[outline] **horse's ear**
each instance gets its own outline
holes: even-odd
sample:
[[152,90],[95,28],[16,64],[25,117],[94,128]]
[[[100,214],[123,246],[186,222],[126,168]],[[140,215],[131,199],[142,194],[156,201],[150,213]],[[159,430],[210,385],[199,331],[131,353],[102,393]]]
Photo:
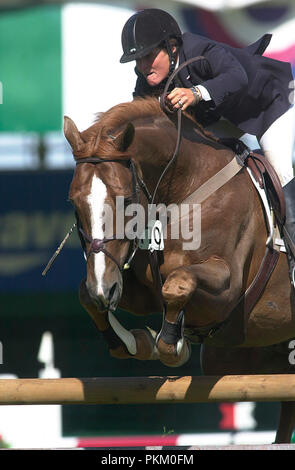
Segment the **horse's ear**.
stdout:
[[135,131],[134,127],[132,123],[128,123],[128,124],[124,130],[116,136],[113,142],[117,150],[121,152],[125,152],[131,144],[133,140]]
[[74,122],[70,117],[64,116],[64,134],[66,138],[71,146],[74,152],[81,151],[85,144]]

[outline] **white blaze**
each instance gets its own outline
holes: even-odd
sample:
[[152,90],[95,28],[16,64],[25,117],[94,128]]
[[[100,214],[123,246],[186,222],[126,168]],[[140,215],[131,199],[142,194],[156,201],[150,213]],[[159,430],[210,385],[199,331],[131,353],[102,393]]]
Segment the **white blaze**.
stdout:
[[[105,200],[107,195],[107,189],[104,183],[94,174],[92,181],[90,195],[86,198],[89,205],[90,214],[91,230],[91,235],[92,239],[104,239],[103,224],[103,217]],[[105,257],[104,253],[97,253],[94,257],[94,272],[97,282],[97,294],[103,295],[102,283],[106,265],[105,262]]]
[[[103,239],[105,235],[103,230],[104,218],[105,202],[107,194],[107,189],[104,183],[95,175],[94,175],[92,180],[90,193],[87,199],[90,211],[91,231],[91,235],[92,239]],[[121,340],[124,342],[130,354],[135,355],[137,351],[136,341],[134,335],[126,330],[117,320],[111,312],[109,312],[109,320],[112,327]],[[104,291],[103,287],[108,287],[103,285],[103,279],[106,267],[105,258],[104,253],[96,253],[94,256],[94,271],[97,283],[96,287],[97,295],[101,295],[104,296]]]

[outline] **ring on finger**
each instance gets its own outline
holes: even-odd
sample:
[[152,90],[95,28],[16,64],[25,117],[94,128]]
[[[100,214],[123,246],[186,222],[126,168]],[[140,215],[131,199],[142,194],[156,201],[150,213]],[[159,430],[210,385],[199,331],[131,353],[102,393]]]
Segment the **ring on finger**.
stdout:
[[178,101],[178,105],[182,108],[184,104],[181,99]]

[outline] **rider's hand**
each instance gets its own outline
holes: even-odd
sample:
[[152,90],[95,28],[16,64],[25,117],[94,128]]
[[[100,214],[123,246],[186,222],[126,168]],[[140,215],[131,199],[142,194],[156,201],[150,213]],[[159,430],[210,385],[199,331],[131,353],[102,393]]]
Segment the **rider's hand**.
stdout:
[[166,102],[169,107],[173,110],[177,110],[181,108],[183,110],[190,106],[197,104],[198,100],[197,100],[195,95],[191,89],[189,88],[174,88],[170,94],[166,96]]

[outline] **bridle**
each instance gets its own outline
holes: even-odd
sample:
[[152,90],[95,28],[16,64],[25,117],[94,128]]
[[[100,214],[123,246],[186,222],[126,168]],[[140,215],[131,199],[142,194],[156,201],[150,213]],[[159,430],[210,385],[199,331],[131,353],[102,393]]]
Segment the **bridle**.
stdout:
[[[130,264],[138,249],[138,240],[135,236],[133,240],[133,247],[127,261],[122,266],[116,258],[106,249],[106,245],[110,242],[116,240],[122,241],[121,237],[119,238],[115,235],[111,237],[106,237],[102,239],[93,238],[86,234],[82,227],[80,220],[76,211],[76,216],[78,232],[83,251],[87,262],[91,254],[103,253],[115,263],[121,273],[130,267]],[[76,160],[76,165],[89,164],[98,165],[104,163],[124,163],[131,172],[132,190],[132,203],[138,204],[140,200],[140,192],[142,191],[148,202],[151,202],[152,198],[145,183],[139,176],[135,165],[132,158],[114,158],[110,159],[93,156]],[[89,249],[86,251],[86,244],[89,244]]]

